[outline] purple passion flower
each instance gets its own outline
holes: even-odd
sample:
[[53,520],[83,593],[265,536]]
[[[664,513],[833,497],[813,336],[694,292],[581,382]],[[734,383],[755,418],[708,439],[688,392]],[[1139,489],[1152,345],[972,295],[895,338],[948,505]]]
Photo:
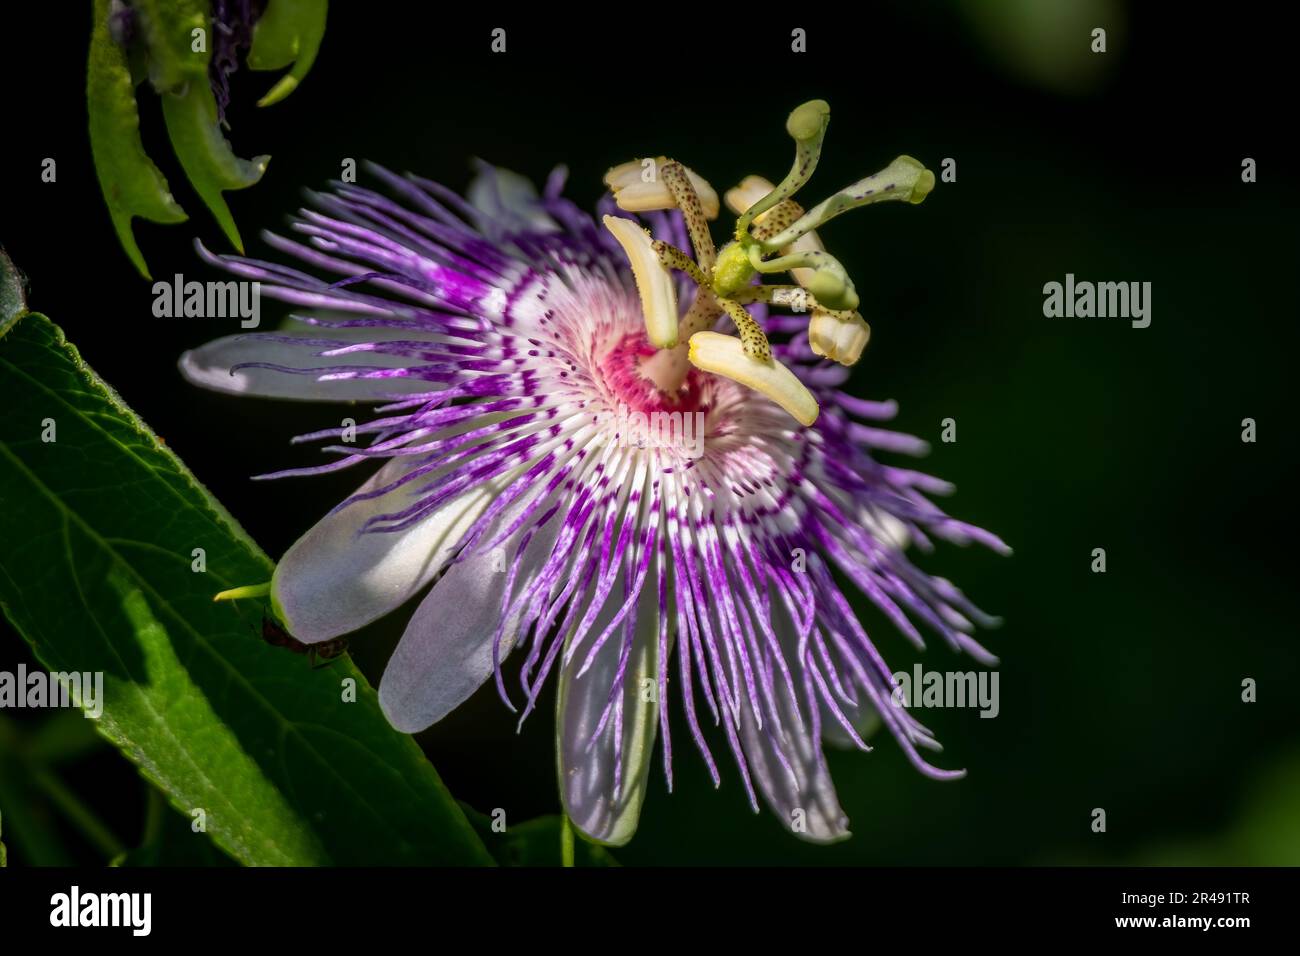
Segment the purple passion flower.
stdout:
[[[667,704],[675,698],[716,786],[721,776],[701,723],[719,725],[755,811],[760,795],[791,831],[818,843],[849,835],[823,753],[823,743],[869,750],[864,738],[882,721],[914,765],[931,778],[961,777],[928,764],[920,750],[940,748],[928,730],[892,701],[893,675],[852,609],[840,581],[856,587],[919,647],[918,621],[986,664],[996,662],[970,635],[993,622],[946,580],[922,573],[906,555],[938,538],[1008,550],[998,537],[947,516],[928,496],[952,491],[944,481],[876,459],[877,452],[921,454],[925,442],[881,427],[897,406],[853,397],[840,390],[868,337],[852,282],[817,239],[814,227],[851,207],[887,198],[919,202],[933,186],[933,174],[907,156],[805,212],[791,197],[813,171],[828,118],[824,102],[796,109],[786,126],[798,153],[791,174],[779,186],[751,176],[724,197],[739,217],[731,241],[715,250],[707,221],[719,213],[719,196],[697,174],[666,158],[639,160],[611,170],[598,221],[561,196],[565,173],[557,169],[540,193],[515,173],[483,165],[464,199],[434,182],[369,166],[388,194],[340,182],[291,223],[296,239],[267,233],[267,243],[315,272],[266,261],[200,252],[210,261],[301,309],[291,331],[223,337],[181,357],[181,371],[196,384],[233,394],[376,403],[370,420],[298,437],[326,442],[331,462],[274,476],[322,473],[375,461],[379,470],[289,549],[270,582],[221,596],[270,595],[273,611],[299,641],[320,642],[353,632],[427,589],[381,679],[380,703],[394,727],[413,734],[439,721],[490,679],[522,723],[551,676],[557,681],[557,760],[564,812],[590,840],[618,846],[634,834],[657,734],[671,790],[672,750]],[[517,689],[501,667],[511,653],[519,660]],[[764,276],[789,272],[793,284],[763,284]]]

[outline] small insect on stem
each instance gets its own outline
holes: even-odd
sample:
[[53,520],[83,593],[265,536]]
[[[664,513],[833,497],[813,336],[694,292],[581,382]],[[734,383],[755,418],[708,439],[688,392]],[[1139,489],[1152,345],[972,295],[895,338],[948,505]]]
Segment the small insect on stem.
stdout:
[[348,639],[340,637],[313,644],[307,644],[296,639],[280,624],[268,614],[263,616],[261,637],[266,643],[272,646],[286,648],[294,653],[306,655],[311,663],[313,669],[330,666],[334,661],[346,653],[348,646]]

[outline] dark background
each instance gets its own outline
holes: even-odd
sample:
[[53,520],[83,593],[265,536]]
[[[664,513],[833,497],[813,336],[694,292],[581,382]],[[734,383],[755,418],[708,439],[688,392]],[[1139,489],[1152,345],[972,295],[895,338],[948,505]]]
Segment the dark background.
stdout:
[[[261,112],[252,103],[272,82],[265,73],[234,77],[231,140],[240,156],[273,156],[262,183],[227,197],[252,256],[268,253],[256,232],[281,227],[306,188],[322,188],[348,156],[415,171],[461,190],[474,155],[540,179],[558,162],[570,167],[569,196],[590,207],[606,167],[638,155],[679,157],[721,190],[755,170],[779,180],[791,160],[782,125],[789,108],[816,96],[832,104],[825,159],[802,198],[816,199],[908,152],[933,168],[955,157],[959,174],[916,209],[890,205],[854,212],[823,231],[856,280],[874,337],[852,380],[859,395],[900,400],[899,427],[935,442],[924,468],[958,484],[949,511],[997,532],[1017,550],[1012,559],[949,546],[918,560],[1007,621],[985,644],[1001,657],[1001,716],[989,721],[966,709],[921,714],[947,747],[938,763],[971,771],[963,782],[939,784],[915,774],[885,735],[871,754],[832,753],[831,766],[856,837],[831,849],[799,844],[771,816],[750,814],[734,767],[715,792],[694,750],[678,746],[673,796],[656,767],[637,839],[614,855],[636,863],[1300,863],[1300,712],[1293,575],[1297,179],[1290,145],[1295,89],[1281,27],[1180,17],[1181,4],[985,2],[846,5],[834,18],[728,6],[725,22],[691,5],[666,14],[653,4],[470,19],[403,3],[335,3],[317,67],[288,101]],[[0,240],[31,281],[30,305],[59,322],[85,358],[169,444],[273,557],[362,479],[360,473],[253,484],[248,475],[315,461],[287,438],[337,420],[335,409],[216,396],[186,386],[173,364],[182,350],[229,331],[228,323],[154,319],[151,289],[119,250],[95,180],[85,129],[84,77],[89,11],[62,4],[43,22],[4,24]],[[556,810],[551,710],[543,706],[520,735],[490,686],[420,740],[453,793],[481,809],[505,807],[513,821]],[[192,219],[172,228],[138,223],[135,231],[155,277],[213,278],[189,245],[196,235],[216,250],[226,244],[170,156],[154,96],[141,90],[145,143]],[[1124,320],[1044,319],[1041,287],[1070,273],[1087,280],[1152,282],[1153,324],[1140,331]],[[128,844],[142,826],[147,785],[108,747],[88,747],[66,781]],[[18,807],[44,829],[24,842],[4,807],[11,863],[103,860],[50,806]],[[968,669],[937,640],[922,658],[866,607],[863,618],[894,668]],[[413,605],[355,637],[352,655],[375,680]],[[0,669],[32,660],[16,635],[0,632]],[[1088,52],[1092,27],[1108,28],[1108,53]],[[506,27],[508,53],[489,54],[489,31]],[[791,28],[808,30],[808,54],[790,53]],[[940,421],[956,418],[958,442],[939,443]],[[40,161],[58,160],[57,184],[40,183]],[[1107,549],[1108,573],[1090,573],[1094,547]],[[1258,183],[1241,183],[1242,158],[1258,161]],[[1242,418],[1258,421],[1258,443],[1241,443]],[[1241,702],[1243,678],[1258,680],[1258,703]],[[1107,833],[1090,832],[1095,807],[1107,810]]]

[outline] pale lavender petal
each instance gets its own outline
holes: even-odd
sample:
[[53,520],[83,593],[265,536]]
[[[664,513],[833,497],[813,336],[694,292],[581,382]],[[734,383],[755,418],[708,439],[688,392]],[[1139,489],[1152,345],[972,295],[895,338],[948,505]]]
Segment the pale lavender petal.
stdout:
[[[434,724],[470,696],[491,676],[496,665],[515,645],[521,611],[514,599],[550,555],[559,526],[554,520],[535,532],[524,546],[526,532],[522,530],[497,547],[480,551],[453,563],[421,603],[387,665],[380,684],[380,704],[392,725],[403,732],[416,733]],[[500,518],[495,527],[502,530],[518,515],[512,512]],[[494,638],[499,629],[497,661],[494,661]]]
[[[463,534],[491,503],[496,488],[485,484],[444,504],[422,522],[404,531],[362,531],[368,521],[377,515],[402,508],[419,497],[418,484],[409,483],[377,497],[360,498],[325,517],[295,543],[278,563],[273,580],[273,596],[285,623],[295,637],[307,643],[318,642],[349,633],[378,618],[404,603],[425,586],[455,555]],[[370,495],[409,473],[419,463],[395,457],[359,488],[357,495]]]

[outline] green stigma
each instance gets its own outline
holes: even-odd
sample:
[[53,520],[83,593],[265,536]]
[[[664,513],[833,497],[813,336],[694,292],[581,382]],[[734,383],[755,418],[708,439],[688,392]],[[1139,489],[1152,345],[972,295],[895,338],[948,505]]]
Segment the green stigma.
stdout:
[[[840,261],[813,243],[814,247],[789,248],[827,222],[851,208],[883,201],[902,201],[918,205],[934,189],[935,175],[916,159],[901,155],[883,170],[846,187],[805,212],[792,198],[809,181],[818,163],[829,122],[829,105],[823,100],[812,100],[797,107],[787,118],[786,131],[796,144],[795,162],[784,180],[743,211],[736,222],[733,242],[723,249],[712,271],[712,292],[724,298],[741,293],[756,273],[769,274],[802,269],[800,282],[821,306],[833,310],[855,310],[860,302],[853,283]],[[756,228],[756,219],[764,218],[763,228]]]
[[787,120],[786,127],[788,134],[799,143],[822,139],[829,121],[830,107],[825,100],[814,100],[803,104],[792,111]]

